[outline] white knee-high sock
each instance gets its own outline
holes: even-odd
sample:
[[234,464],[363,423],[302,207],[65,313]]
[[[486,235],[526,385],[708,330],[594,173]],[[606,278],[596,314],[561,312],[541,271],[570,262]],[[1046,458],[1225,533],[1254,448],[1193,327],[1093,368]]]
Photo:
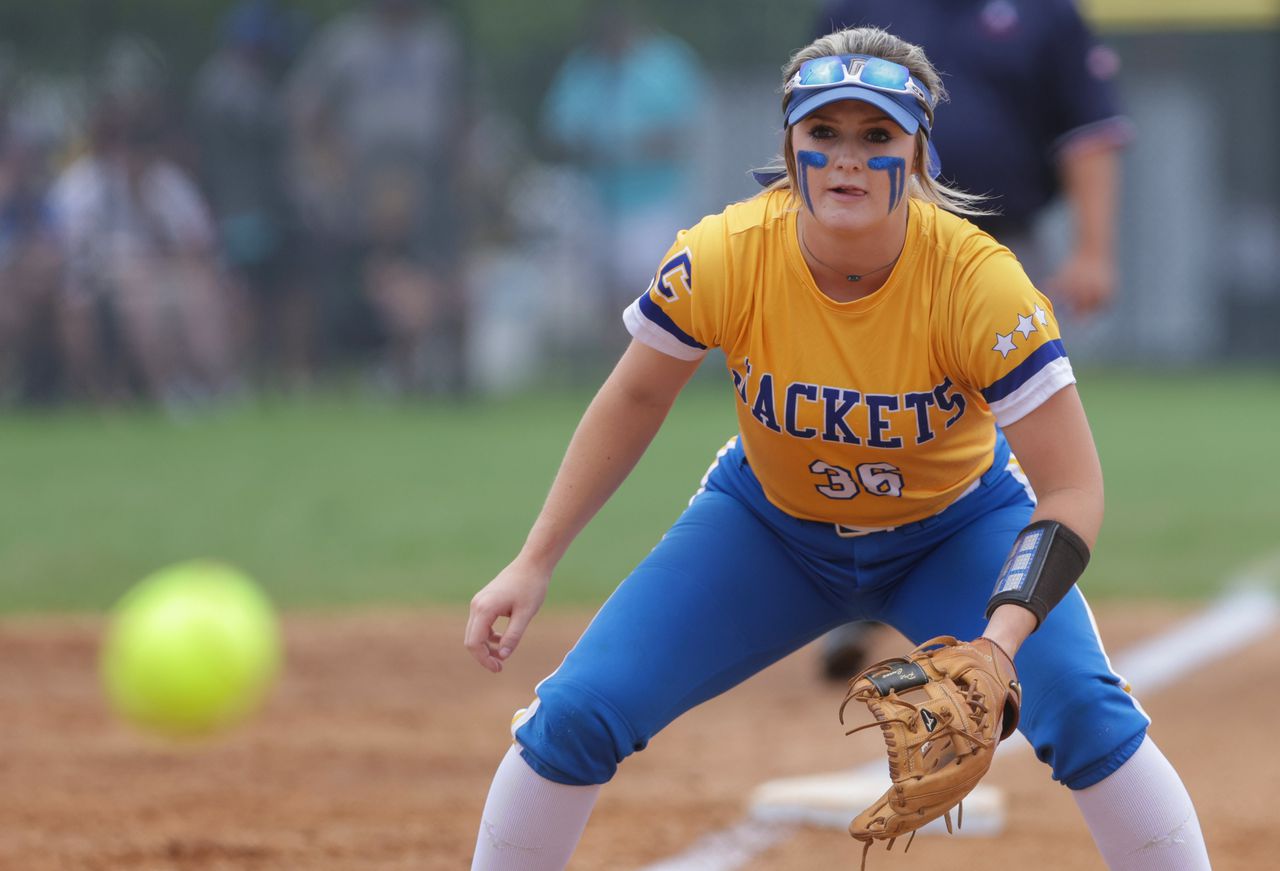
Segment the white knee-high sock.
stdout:
[[565,868],[581,836],[600,790],[600,785],[572,786],[555,783],[540,776],[521,758],[519,745],[513,745],[502,760],[494,777],[482,817],[471,871],[560,871]]
[[1184,785],[1175,770],[1148,736],[1132,756],[1112,774],[1093,786],[1071,792],[1110,871],[1210,871],[1210,864],[1195,809]]

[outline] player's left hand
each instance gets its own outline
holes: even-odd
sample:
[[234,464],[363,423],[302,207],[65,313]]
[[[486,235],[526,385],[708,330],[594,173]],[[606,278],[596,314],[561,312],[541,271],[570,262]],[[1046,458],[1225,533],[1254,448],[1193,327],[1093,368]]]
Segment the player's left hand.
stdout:
[[983,636],[967,644],[947,635],[926,641],[905,658],[885,660],[870,667],[852,681],[839,713],[843,724],[845,707],[854,699],[866,705],[876,719],[847,733],[878,725],[885,740],[892,785],[880,799],[850,822],[850,835],[864,843],[863,862],[873,841],[893,841],[944,815],[951,830],[950,810],[963,800],[990,768],[997,744],[1016,729],[1022,695],[1011,658],[993,641]]
[[1072,253],[1046,282],[1048,293],[1055,299],[1065,301],[1073,313],[1079,316],[1089,316],[1099,313],[1111,304],[1117,279],[1114,261],[1111,257],[1077,249]]

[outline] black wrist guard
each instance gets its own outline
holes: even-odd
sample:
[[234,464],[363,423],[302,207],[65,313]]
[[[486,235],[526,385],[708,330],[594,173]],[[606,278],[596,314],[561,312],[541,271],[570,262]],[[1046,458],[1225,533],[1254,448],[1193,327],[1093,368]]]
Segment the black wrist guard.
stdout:
[[1086,543],[1068,527],[1056,521],[1043,520],[1030,524],[1021,531],[1000,573],[986,609],[987,620],[999,605],[1011,603],[1025,607],[1037,617],[1037,629],[1048,613],[1067,593],[1083,572],[1090,558],[1090,552]]

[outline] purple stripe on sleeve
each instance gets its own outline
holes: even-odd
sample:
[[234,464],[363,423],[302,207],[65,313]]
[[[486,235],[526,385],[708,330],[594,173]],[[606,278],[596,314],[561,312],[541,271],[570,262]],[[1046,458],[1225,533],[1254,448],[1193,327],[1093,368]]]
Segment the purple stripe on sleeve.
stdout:
[[700,343],[681,329],[652,299],[647,291],[638,300],[640,309],[644,316],[650,321],[661,328],[684,344],[696,349],[705,350],[706,346]]
[[989,404],[1009,396],[1053,360],[1067,356],[1062,340],[1052,340],[1036,350],[1011,371],[980,392]]

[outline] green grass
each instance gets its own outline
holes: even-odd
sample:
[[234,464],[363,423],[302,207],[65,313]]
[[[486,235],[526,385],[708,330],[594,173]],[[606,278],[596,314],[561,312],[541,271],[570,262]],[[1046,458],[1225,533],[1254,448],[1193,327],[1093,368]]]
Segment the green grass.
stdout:
[[1084,372],[1080,389],[1103,463],[1107,497],[1107,513],[1097,551],[1085,580],[1086,591],[1149,596],[1192,597],[1209,593],[1236,570],[1280,548],[1277,526],[1280,519],[1280,453],[1280,376],[1273,372],[1192,373],[1175,371],[1161,376]]
[[[0,473],[7,495],[0,503],[0,612],[101,610],[148,570],[191,556],[215,556],[237,563],[261,580],[281,603],[292,607],[402,602],[463,603],[515,553],[538,508],[589,392],[553,391],[509,399],[450,404],[396,405],[359,397],[253,404],[180,423],[147,412],[10,414],[0,420]],[[1086,374],[1082,388],[1108,476],[1108,518],[1086,585],[1092,595],[1203,596],[1237,567],[1276,548],[1274,436],[1280,432],[1280,379],[1260,373],[1186,374],[1158,377],[1100,372]],[[597,603],[649,548],[685,505],[717,447],[735,430],[729,391],[713,377],[691,385],[638,470],[571,550],[553,584],[552,604]]]

